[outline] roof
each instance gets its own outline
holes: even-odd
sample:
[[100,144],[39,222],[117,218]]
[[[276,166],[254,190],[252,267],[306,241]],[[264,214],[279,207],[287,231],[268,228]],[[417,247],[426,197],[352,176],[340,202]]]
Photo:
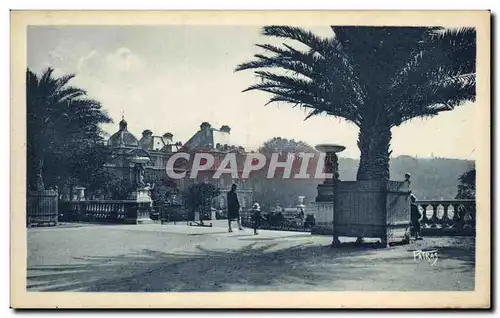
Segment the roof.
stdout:
[[146,150],[150,150],[159,151],[164,150],[168,143],[163,137],[159,136],[145,136],[139,141],[140,147]]
[[200,130],[198,131],[182,146],[181,151],[209,150],[224,150],[224,145],[226,151],[236,147],[232,146],[230,135],[230,130],[229,126],[225,125],[221,127],[221,129],[212,128],[210,124],[205,122],[200,125]]
[[139,145],[138,139],[131,133],[127,130],[127,122],[123,119],[122,119],[119,124],[119,130],[108,139],[108,145],[112,147],[138,147]]

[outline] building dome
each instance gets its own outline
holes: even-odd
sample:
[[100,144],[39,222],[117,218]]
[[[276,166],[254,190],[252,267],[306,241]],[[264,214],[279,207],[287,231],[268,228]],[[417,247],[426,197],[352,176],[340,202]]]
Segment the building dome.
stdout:
[[139,145],[138,139],[131,133],[127,131],[127,123],[122,117],[122,119],[119,123],[119,131],[114,134],[110,137],[108,141],[108,145],[112,147],[138,147]]

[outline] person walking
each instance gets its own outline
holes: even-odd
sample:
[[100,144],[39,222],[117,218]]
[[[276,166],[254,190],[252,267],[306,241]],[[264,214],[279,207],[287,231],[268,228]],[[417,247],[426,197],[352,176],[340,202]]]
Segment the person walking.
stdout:
[[420,212],[416,203],[416,198],[412,193],[411,198],[411,222],[413,230],[413,233],[415,237],[415,240],[421,239],[420,233],[421,229],[420,223],[420,219],[422,216]]
[[262,217],[260,211],[260,206],[257,202],[253,204],[252,209],[252,220],[254,232],[254,235],[258,235],[257,229],[260,227],[261,219]]
[[239,230],[243,230],[240,223],[240,218],[239,214],[240,210],[240,206],[237,194],[236,192],[237,186],[236,184],[232,184],[231,189],[227,194],[228,217],[228,232],[232,232],[232,229],[231,224],[232,220],[236,220],[239,228]]

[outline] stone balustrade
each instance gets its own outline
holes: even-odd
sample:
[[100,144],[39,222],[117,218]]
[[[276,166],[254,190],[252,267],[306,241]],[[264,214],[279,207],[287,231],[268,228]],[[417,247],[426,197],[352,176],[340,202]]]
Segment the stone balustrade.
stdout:
[[150,205],[132,200],[84,200],[82,201],[63,201],[59,202],[59,221],[64,222],[85,222],[108,223],[136,224],[138,218],[143,214],[149,214],[151,209]]
[[474,235],[476,222],[476,204],[475,200],[420,200],[416,202],[422,215],[421,221],[422,233],[425,236],[458,235]]
[[[475,200],[421,200],[416,202],[422,215],[420,222],[423,236],[457,236],[462,235],[466,236],[475,235],[475,227],[476,213]],[[283,213],[284,218],[281,225],[272,225],[264,221],[260,224],[262,229],[283,230],[310,231],[310,228],[296,223],[294,219],[295,214]],[[322,219],[316,219],[315,234],[324,234],[329,233],[327,228],[332,226],[330,220],[325,220],[322,225]],[[241,212],[241,216],[243,225],[251,227],[251,211]],[[306,215],[312,212],[310,207],[306,207],[305,210]],[[265,217],[267,213],[263,211],[260,213]]]

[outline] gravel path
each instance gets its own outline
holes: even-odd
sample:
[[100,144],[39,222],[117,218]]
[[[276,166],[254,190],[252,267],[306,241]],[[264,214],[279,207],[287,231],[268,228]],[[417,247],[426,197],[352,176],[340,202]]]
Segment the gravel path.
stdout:
[[[127,292],[206,291],[406,291],[447,291],[474,290],[475,246],[473,237],[428,238],[402,246],[395,246],[388,249],[371,243],[355,246],[346,239],[343,247],[330,248],[331,237],[313,236],[307,233],[268,231],[262,230],[258,236],[254,236],[251,229],[227,233],[224,222],[216,221],[213,228],[189,227],[184,224],[170,225],[63,225],[58,228],[28,228],[28,291],[80,291]],[[427,260],[414,260],[413,250],[428,250],[437,249],[439,257],[434,266]]]

